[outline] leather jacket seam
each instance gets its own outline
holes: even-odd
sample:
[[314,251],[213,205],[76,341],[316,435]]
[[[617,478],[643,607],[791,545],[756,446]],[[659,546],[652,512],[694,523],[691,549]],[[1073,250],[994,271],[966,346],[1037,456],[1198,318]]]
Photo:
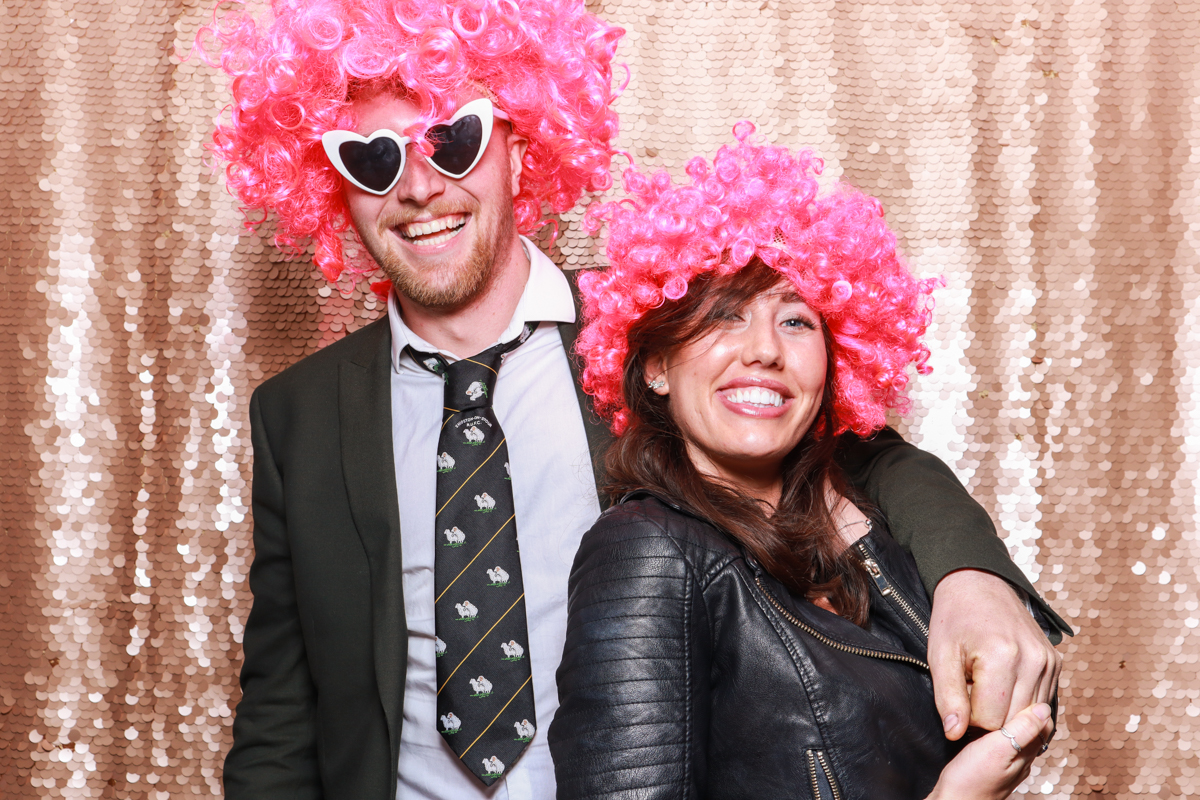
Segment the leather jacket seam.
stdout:
[[[604,775],[630,771],[632,767],[627,765],[606,769],[590,769],[589,774],[594,776],[599,775]],[[669,766],[674,762],[668,761],[663,762],[645,763],[641,763],[637,765],[637,769],[644,769],[650,767]],[[666,786],[671,785],[671,781],[664,781],[653,785]],[[626,750],[644,749],[643,747],[634,747]],[[640,789],[649,787],[643,784],[638,787]]]
[[[636,517],[653,526],[671,543],[678,553],[686,569],[683,623],[684,627],[683,636],[685,676],[684,761],[679,778],[679,788],[682,797],[690,796],[689,783],[692,778],[694,728],[693,709],[694,696],[693,675],[694,668],[692,654],[694,633],[691,619],[696,589],[700,588],[703,596],[703,590],[700,586],[701,571],[697,569],[687,548],[670,529],[665,518],[655,519],[639,509],[625,509],[626,513]],[[711,637],[711,620],[708,619],[710,631]],[[706,573],[713,573],[711,567]],[[705,607],[706,620],[708,615]]]
[[827,750],[825,729],[828,715],[827,710],[814,703],[813,691],[805,677],[802,665],[803,657],[797,652],[795,642],[791,640],[790,632],[773,608],[770,608],[762,593],[743,572],[735,570],[737,577],[743,584],[762,614],[775,632],[777,637],[789,655],[808,704],[820,741],[815,745],[817,749]]
[[694,723],[693,714],[694,690],[693,684],[692,641],[693,634],[691,620],[696,574],[689,563],[688,567],[691,579],[687,583],[685,590],[684,628],[686,705],[685,722],[685,745],[684,768],[680,776],[680,787],[682,796],[687,796],[688,783],[693,773],[692,766],[692,752]]
[[[678,551],[694,580],[696,587],[703,593],[722,572],[736,561],[742,559],[742,555],[737,552],[721,553],[700,543],[685,543],[661,521],[651,518],[641,511],[631,511],[646,521],[656,526]],[[706,553],[716,555],[717,561],[702,571],[694,562],[688,547],[700,549]],[[696,519],[696,521],[711,529],[719,535],[724,535],[709,522]],[[683,513],[671,508],[676,513]]]

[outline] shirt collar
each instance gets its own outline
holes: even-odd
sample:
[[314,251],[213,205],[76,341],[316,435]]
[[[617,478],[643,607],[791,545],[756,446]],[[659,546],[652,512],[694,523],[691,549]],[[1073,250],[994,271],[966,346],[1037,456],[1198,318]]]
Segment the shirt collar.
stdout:
[[[573,323],[576,319],[575,309],[570,287],[566,277],[558,267],[527,238],[520,237],[530,262],[529,277],[512,318],[496,343],[508,341],[516,337],[526,323],[544,321]],[[393,291],[388,298],[388,314],[392,337],[392,366],[399,373],[401,358],[407,345],[420,352],[438,352],[451,362],[459,360],[460,356],[435,347],[413,333],[403,320]]]

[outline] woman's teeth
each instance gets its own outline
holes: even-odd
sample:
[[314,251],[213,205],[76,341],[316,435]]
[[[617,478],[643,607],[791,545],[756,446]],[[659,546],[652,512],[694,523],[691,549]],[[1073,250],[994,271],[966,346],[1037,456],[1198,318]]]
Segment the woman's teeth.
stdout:
[[434,246],[445,242],[452,238],[465,223],[467,215],[461,214],[456,214],[425,222],[402,225],[401,233],[406,240],[417,246]]
[[733,389],[728,396],[731,402],[762,406],[769,406],[778,407],[782,405],[782,395],[773,391],[757,387]]

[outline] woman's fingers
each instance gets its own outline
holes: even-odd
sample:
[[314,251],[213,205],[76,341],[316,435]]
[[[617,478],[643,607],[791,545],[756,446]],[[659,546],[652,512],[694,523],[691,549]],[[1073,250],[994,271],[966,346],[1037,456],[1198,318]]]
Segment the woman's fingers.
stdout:
[[968,745],[944,768],[937,785],[927,800],[1002,800],[1008,797],[1029,774],[1033,761],[1040,755],[1043,743],[1052,731],[1051,708],[1044,702],[1023,709],[1000,730],[991,732]]
[[[993,739],[996,746],[1003,742],[1012,760],[1029,759],[1040,752],[1043,744],[1048,740],[1052,727],[1050,705],[1043,703],[1039,703],[1022,711],[1010,720],[999,730],[987,735],[986,739]],[[1032,753],[1025,752],[1032,746],[1036,746]]]

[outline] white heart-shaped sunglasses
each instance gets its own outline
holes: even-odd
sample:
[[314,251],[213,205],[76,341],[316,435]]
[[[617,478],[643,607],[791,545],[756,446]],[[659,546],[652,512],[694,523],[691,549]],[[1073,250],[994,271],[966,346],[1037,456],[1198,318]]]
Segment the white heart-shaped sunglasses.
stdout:
[[[322,134],[322,144],[331,163],[346,180],[364,191],[377,195],[386,195],[398,183],[406,164],[406,146],[414,140],[387,129],[378,129],[367,138],[347,130],[333,130]],[[425,137],[435,149],[427,161],[438,172],[455,179],[463,178],[478,164],[489,143],[494,119],[510,119],[485,97],[465,103],[448,121],[430,126]]]

